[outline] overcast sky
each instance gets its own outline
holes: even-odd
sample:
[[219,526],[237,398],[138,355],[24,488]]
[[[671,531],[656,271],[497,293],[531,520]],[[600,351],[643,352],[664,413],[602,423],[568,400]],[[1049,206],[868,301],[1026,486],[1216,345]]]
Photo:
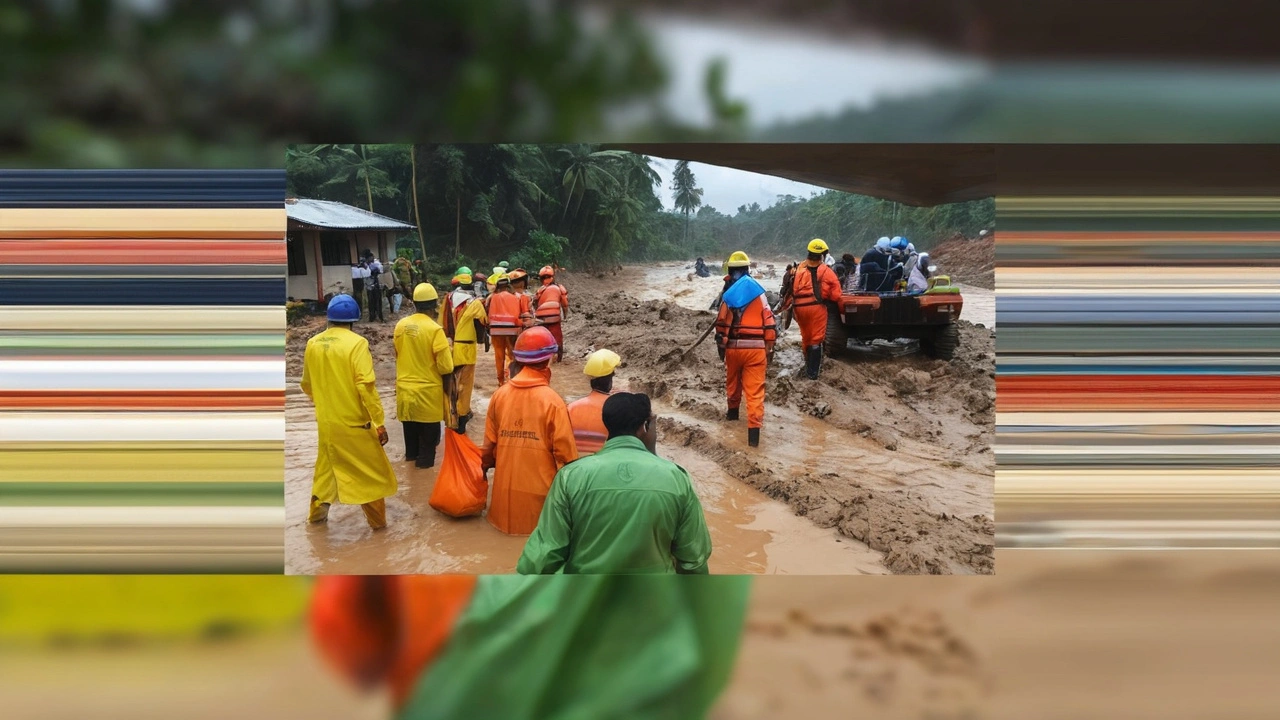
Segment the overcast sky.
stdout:
[[[689,164],[695,178],[696,185],[704,190],[703,205],[710,205],[726,215],[735,215],[739,206],[757,202],[764,208],[775,203],[778,195],[790,194],[805,199],[815,192],[822,192],[823,188],[776,177],[712,165],[693,162]],[[674,206],[670,187],[676,161],[654,157],[653,167],[662,176],[662,187],[656,190],[666,209],[671,210]]]

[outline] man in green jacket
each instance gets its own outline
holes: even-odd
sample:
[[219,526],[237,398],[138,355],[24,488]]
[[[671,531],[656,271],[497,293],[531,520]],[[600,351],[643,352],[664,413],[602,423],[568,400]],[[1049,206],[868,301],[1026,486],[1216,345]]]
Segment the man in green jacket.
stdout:
[[521,574],[660,574],[665,573],[706,574],[712,545],[703,510],[688,473],[681,467],[656,455],[656,421],[647,395],[618,392],[606,401],[601,412],[609,438],[600,451],[565,466],[555,476],[536,528],[528,540],[516,569]]

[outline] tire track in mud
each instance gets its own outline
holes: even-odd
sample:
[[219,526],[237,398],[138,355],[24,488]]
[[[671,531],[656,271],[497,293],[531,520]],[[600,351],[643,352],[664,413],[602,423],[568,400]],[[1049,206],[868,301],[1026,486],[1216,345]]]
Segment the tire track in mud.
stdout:
[[[598,347],[610,347],[625,358],[619,373],[633,391],[644,392],[676,412],[662,412],[660,443],[692,448],[717,464],[729,475],[783,501],[820,527],[831,528],[884,554],[887,569],[902,574],[986,574],[994,571],[993,453],[994,421],[994,332],[963,323],[961,349],[952,364],[914,356],[867,362],[825,360],[819,382],[796,379],[801,360],[794,346],[783,343],[767,380],[766,421],[760,451],[745,449],[745,423],[724,422],[723,370],[710,339],[686,356],[685,352],[714,318],[663,300],[640,301],[614,288],[575,277],[574,290],[591,308],[574,315],[565,329],[571,352],[586,354]],[[827,428],[841,447],[829,449],[838,457],[825,460],[820,446],[811,458],[794,456],[806,446],[799,427],[807,421]]]

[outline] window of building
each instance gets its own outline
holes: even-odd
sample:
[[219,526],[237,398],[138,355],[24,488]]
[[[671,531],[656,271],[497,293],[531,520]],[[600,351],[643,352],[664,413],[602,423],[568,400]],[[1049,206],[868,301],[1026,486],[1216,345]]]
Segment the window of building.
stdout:
[[324,266],[348,266],[352,263],[349,240],[344,234],[330,233],[322,233],[320,236],[322,261]]
[[307,244],[302,237],[289,236],[287,242],[288,275],[293,276],[303,276],[307,275],[307,263],[306,256]]

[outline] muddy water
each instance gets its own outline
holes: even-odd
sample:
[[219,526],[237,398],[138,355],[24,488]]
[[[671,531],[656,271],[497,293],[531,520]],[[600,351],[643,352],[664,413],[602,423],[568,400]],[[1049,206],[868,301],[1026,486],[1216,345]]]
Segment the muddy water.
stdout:
[[[397,462],[404,454],[403,431],[394,417],[394,392],[384,387],[382,397],[390,440],[386,448],[400,481],[400,491],[387,503],[388,529],[376,532],[369,529],[358,506],[334,505],[327,523],[308,526],[305,518],[317,441],[312,406],[290,381],[287,400],[286,477],[286,571],[292,574],[512,573],[526,538],[502,535],[482,518],[451,519],[429,508],[428,501],[435,479],[435,469],[418,469],[411,463]],[[659,453],[689,470],[708,519],[714,549],[709,568],[713,573],[754,574],[878,574],[886,572],[879,553],[795,514],[791,508],[724,473],[716,464],[687,449],[659,443]],[[553,387],[570,400],[587,392],[580,363],[567,358],[564,365],[553,366]],[[474,413],[482,421],[495,382],[491,365],[483,362],[478,371]],[[468,436],[479,445],[483,440],[483,423],[478,421],[468,426]],[[379,367],[379,377],[394,377]]]

